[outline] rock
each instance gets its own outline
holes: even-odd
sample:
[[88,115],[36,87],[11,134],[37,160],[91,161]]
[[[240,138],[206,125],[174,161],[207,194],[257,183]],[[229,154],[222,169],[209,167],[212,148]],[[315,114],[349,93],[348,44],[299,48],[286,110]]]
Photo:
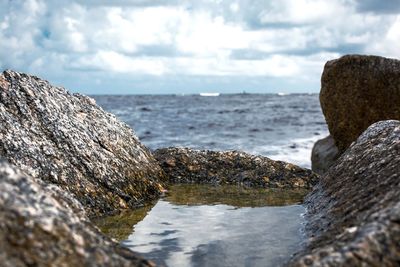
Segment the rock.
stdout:
[[366,130],[358,139],[337,161],[320,180],[315,188],[306,199],[307,213],[306,233],[313,235],[305,249],[292,260],[289,266],[399,266],[400,256],[400,122],[392,120],[375,123]]
[[23,173],[3,160],[0,164],[0,265],[6,267],[31,266],[155,266],[150,262],[143,259],[135,253],[119,245],[113,241],[101,235],[97,229],[92,226],[86,216],[82,206],[75,198],[55,185],[48,185],[43,182]]
[[306,188],[310,188],[318,181],[318,176],[309,170],[301,168],[292,164],[280,161],[275,161],[263,156],[254,156],[243,152],[233,151],[228,151],[222,152],[203,150],[194,150],[187,148],[165,148],[154,151],[154,157],[159,161],[161,166],[169,178],[170,182],[177,183],[199,183],[222,184],[242,184],[247,186],[270,187]]
[[400,120],[400,61],[376,56],[347,55],[335,60],[329,61],[325,65],[321,80],[320,102],[330,132],[334,139],[341,153],[369,126],[373,123],[378,121],[391,119]]
[[73,194],[83,205],[91,217],[139,205],[145,201],[158,196],[162,188],[160,183],[165,175],[147,148],[142,145],[129,127],[96,105],[94,100],[88,97],[77,94],[71,94],[62,88],[52,86],[47,82],[36,77],[12,71],[5,71],[0,77],[0,155],[33,176],[41,179],[49,183],[56,184]]
[[325,173],[329,168],[336,160],[339,156],[339,151],[335,144],[335,141],[331,135],[319,140],[315,143],[313,147],[311,156],[312,170],[313,171],[319,174]]

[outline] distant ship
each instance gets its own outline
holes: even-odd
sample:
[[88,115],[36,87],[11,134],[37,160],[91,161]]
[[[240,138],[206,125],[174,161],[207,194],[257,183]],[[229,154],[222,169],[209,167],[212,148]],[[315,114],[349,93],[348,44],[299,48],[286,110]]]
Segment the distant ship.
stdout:
[[218,96],[221,94],[219,93],[200,93],[200,96]]

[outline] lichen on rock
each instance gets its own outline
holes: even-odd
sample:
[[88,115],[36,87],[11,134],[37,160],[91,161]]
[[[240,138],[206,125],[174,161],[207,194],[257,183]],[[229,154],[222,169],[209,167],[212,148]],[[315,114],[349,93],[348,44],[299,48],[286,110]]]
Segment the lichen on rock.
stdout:
[[306,232],[312,236],[306,248],[297,255],[289,265],[294,266],[398,266],[400,259],[400,130],[400,121],[389,120],[376,123],[369,127],[346,151],[320,180],[318,184],[306,199],[307,212],[306,217],[308,221],[306,225]]
[[170,182],[177,183],[198,183],[221,184],[234,184],[258,187],[301,188],[311,188],[318,180],[318,175],[307,169],[304,169],[292,164],[281,161],[275,161],[263,156],[257,156],[237,151],[222,151],[196,150],[188,148],[178,148],[170,147],[156,150],[153,154],[167,175]]
[[112,115],[104,111],[96,105],[94,100],[88,97],[77,94],[71,94],[62,88],[53,86],[47,82],[36,77],[8,70],[3,72],[0,78],[0,156],[32,175],[49,183],[56,184],[70,192],[83,204],[89,215],[95,216],[139,205],[149,199],[157,197],[161,191],[164,173],[146,147],[141,144],[131,129]]
[[69,193],[55,185],[49,185],[22,172],[2,159],[0,161],[0,265],[6,267],[33,266],[154,266],[152,263],[142,258],[133,252],[102,235],[89,221],[81,204]]

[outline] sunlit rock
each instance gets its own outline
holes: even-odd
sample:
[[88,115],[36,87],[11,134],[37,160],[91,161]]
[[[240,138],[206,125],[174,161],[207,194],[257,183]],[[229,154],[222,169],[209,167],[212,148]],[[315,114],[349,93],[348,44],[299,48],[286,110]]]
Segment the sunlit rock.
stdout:
[[160,182],[165,175],[148,150],[139,141],[132,130],[114,116],[104,111],[96,105],[94,100],[88,97],[77,94],[71,94],[61,87],[52,86],[47,82],[36,77],[12,71],[5,71],[0,77],[0,155],[13,164],[19,167],[31,175],[49,183],[58,185],[65,190],[70,192],[83,204],[89,215],[93,216],[140,205],[145,201],[157,197],[162,189]]

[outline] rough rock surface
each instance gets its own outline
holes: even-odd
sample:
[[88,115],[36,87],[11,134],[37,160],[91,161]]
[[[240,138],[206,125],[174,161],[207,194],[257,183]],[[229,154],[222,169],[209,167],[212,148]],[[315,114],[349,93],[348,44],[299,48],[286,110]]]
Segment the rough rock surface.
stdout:
[[248,186],[268,187],[311,188],[318,180],[318,176],[310,170],[304,169],[286,162],[272,160],[266,157],[250,155],[244,152],[232,151],[219,152],[215,151],[199,150],[194,150],[187,148],[163,148],[155,151],[154,155],[169,178],[170,182],[179,183],[200,183],[223,184],[242,184]]
[[311,156],[312,170],[313,171],[319,174],[322,174],[326,172],[332,164],[336,161],[339,156],[339,152],[337,146],[335,145],[335,141],[331,135],[319,140],[315,143],[313,147]]
[[308,221],[305,231],[315,234],[306,249],[302,252],[291,262],[290,266],[399,266],[400,260],[400,121],[383,121],[374,124],[367,129],[358,139],[337,161],[320,180],[312,193],[306,198],[307,212],[306,217]]
[[47,82],[36,77],[12,71],[4,71],[0,78],[0,155],[33,176],[38,177],[49,183],[53,183],[70,192],[81,202],[91,216],[102,214],[138,205],[145,200],[156,197],[162,188],[159,182],[165,174],[147,149],[142,145],[129,127],[101,109],[95,103],[93,99],[77,94],[71,94],[62,88],[52,86]]
[[376,56],[347,55],[335,60],[329,61],[325,65],[321,80],[321,85],[320,100],[322,109],[331,134],[334,138],[341,153],[368,127],[373,123],[378,121],[391,119],[400,120],[400,61]]
[[154,266],[150,263],[129,250],[120,246],[113,241],[101,235],[89,222],[81,205],[73,196],[56,186],[47,184],[21,172],[3,160],[0,165],[0,265],[7,267],[30,266]]

